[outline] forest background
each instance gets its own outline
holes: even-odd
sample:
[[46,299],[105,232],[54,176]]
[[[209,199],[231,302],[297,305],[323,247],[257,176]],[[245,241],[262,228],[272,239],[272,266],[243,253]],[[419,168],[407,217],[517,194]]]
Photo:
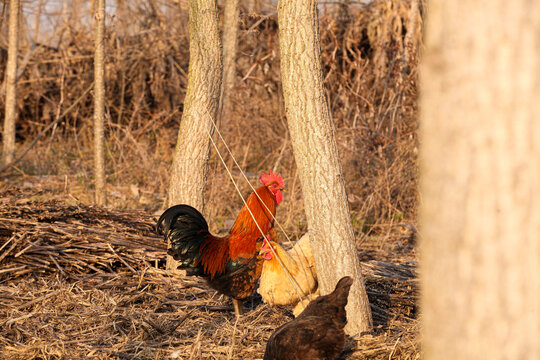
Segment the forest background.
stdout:
[[[414,220],[416,211],[416,56],[408,56],[404,42],[410,9],[407,1],[384,1],[365,6],[358,4],[328,7],[322,3],[320,27],[325,84],[335,128],[354,223],[359,235],[375,231],[378,226]],[[170,169],[187,82],[188,56],[187,11],[182,5],[166,1],[141,1],[136,4],[118,1],[112,15],[108,13],[106,39],[106,170],[110,204],[118,208],[141,208],[152,212],[162,209],[167,189]],[[55,176],[73,188],[73,195],[83,202],[91,202],[93,180],[92,169],[92,93],[88,91],[93,81],[93,41],[91,27],[91,2],[79,1],[77,6],[66,6],[47,14],[46,0],[42,6],[40,29],[30,19],[39,12],[36,2],[24,3],[24,18],[20,49],[23,58],[19,64],[17,142],[22,149],[73,103],[78,102],[12,171],[19,174]],[[220,129],[243,169],[255,176],[260,169],[274,168],[282,172],[288,187],[287,200],[280,209],[280,216],[289,231],[299,234],[306,230],[300,188],[285,120],[279,69],[279,51],[275,10],[272,6],[261,2],[257,12],[242,11],[241,16],[234,91],[228,95],[232,104],[221,120]],[[233,217],[241,203],[228,198],[234,189],[217,157],[212,153],[208,193],[208,215],[213,218]],[[2,61],[6,62],[7,24],[4,20]],[[248,192],[248,185],[239,181],[243,191]],[[224,144],[217,144],[224,153]]]

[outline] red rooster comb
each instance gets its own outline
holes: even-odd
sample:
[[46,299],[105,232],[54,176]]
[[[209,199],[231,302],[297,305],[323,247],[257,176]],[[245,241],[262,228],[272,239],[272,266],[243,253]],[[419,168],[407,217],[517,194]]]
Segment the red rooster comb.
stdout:
[[269,173],[263,172],[259,180],[263,185],[267,185],[273,182],[276,182],[279,186],[280,188],[284,188],[284,182],[280,174],[276,173],[275,173],[271,170],[270,169]]

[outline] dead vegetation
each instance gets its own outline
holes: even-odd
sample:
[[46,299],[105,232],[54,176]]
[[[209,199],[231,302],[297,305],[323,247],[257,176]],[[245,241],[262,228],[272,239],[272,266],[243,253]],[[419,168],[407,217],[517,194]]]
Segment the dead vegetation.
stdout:
[[[291,307],[270,307],[255,297],[249,302],[247,314],[236,323],[229,299],[218,296],[199,279],[174,275],[164,270],[165,242],[154,233],[155,219],[144,212],[129,210],[107,210],[81,204],[68,205],[62,193],[47,201],[34,200],[41,196],[37,185],[31,188],[0,188],[0,211],[2,215],[0,229],[0,346],[2,359],[101,358],[105,359],[208,358],[258,359],[262,357],[266,341],[275,328],[291,318]],[[400,238],[399,231],[391,234],[386,243],[392,249],[385,249],[376,241],[366,243],[359,250],[376,327],[375,334],[362,337],[358,343],[349,339],[346,354],[347,359],[376,358],[415,358],[418,354],[416,308],[417,289],[415,256],[411,244]]]
[[[406,48],[403,43],[407,28],[409,0],[382,0],[365,7],[352,7],[344,19],[329,10],[321,13],[321,39],[325,81],[352,209],[357,223],[369,225],[414,219],[416,195],[416,49],[412,49],[411,63],[404,63]],[[133,185],[164,198],[187,82],[188,56],[188,40],[185,20],[187,15],[173,3],[148,0],[135,3],[123,2],[116,15],[109,18],[106,45],[106,136],[107,181],[115,185]],[[91,32],[87,21],[78,21],[73,13],[71,21],[64,23],[49,45],[21,43],[21,55],[29,54],[19,84],[17,135],[21,150],[54,119],[60,118],[11,174],[45,175],[74,175],[91,190],[93,184],[92,163],[92,85],[93,73]],[[221,131],[243,169],[253,173],[273,167],[283,173],[289,190],[290,207],[285,210],[288,230],[295,232],[299,226],[305,227],[300,190],[286,124],[280,88],[279,47],[275,14],[255,16],[242,16],[235,91],[231,94],[232,110],[222,120]],[[234,189],[218,160],[214,155],[208,195],[210,215],[223,215],[222,205],[229,203],[229,195]],[[162,203],[144,204],[145,209],[157,210]],[[239,201],[226,210],[231,215]],[[141,206],[136,204],[119,204],[123,207]]]
[[[0,358],[7,359],[103,358],[130,359],[180,358],[260,359],[270,332],[290,318],[289,308],[270,308],[254,297],[247,316],[235,324],[229,303],[196,279],[173,276],[163,270],[164,245],[153,231],[155,213],[162,210],[187,82],[188,58],[187,15],[180,2],[149,0],[134,2],[124,1],[107,21],[106,58],[106,154],[109,209],[88,206],[92,201],[92,37],[88,20],[81,20],[91,2],[81,1],[83,11],[70,13],[47,42],[21,42],[22,73],[18,87],[18,154],[39,134],[43,135],[22,161],[3,173],[0,182]],[[418,359],[416,262],[413,225],[416,215],[416,72],[417,50],[404,45],[410,4],[409,0],[379,0],[368,6],[354,6],[337,14],[333,9],[322,9],[320,26],[325,82],[335,128],[370,302],[377,327],[374,334],[348,344],[344,359]],[[268,13],[241,16],[236,86],[230,97],[232,109],[219,126],[236,159],[254,182],[259,171],[274,168],[282,173],[288,190],[277,217],[292,238],[306,232],[301,191],[287,129],[280,86],[279,47],[275,14],[267,7]],[[242,203],[231,195],[235,190],[214,153],[207,193],[207,213],[213,232],[229,225]],[[250,191],[235,171],[243,193]],[[36,3],[23,3],[34,11]],[[415,38],[420,41],[420,26]]]

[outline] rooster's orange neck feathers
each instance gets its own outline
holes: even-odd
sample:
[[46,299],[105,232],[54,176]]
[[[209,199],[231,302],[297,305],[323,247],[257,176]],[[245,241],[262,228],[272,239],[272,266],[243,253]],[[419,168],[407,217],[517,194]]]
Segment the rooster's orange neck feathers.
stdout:
[[[225,270],[226,263],[229,258],[235,261],[241,258],[249,259],[255,256],[257,251],[256,246],[257,239],[262,236],[260,231],[253,219],[245,204],[240,211],[233,226],[230,231],[229,235],[222,238],[212,237],[207,239],[201,247],[200,253],[211,254],[205,256],[200,259],[200,263],[204,266],[205,272],[209,274],[211,278]],[[268,232],[274,225],[273,215],[275,215],[276,205],[274,197],[268,188],[263,185],[255,190],[261,200],[253,193],[247,198],[246,203],[264,234]]]
[[274,197],[266,186],[262,186],[255,190],[261,200],[253,192],[246,201],[247,207],[245,206],[242,208],[230,232],[229,239],[229,255],[233,260],[242,257],[250,258],[254,256],[256,251],[256,240],[263,235],[257,226],[247,208],[248,206],[251,211],[263,233],[266,234],[274,225],[273,215],[275,215],[276,205]]

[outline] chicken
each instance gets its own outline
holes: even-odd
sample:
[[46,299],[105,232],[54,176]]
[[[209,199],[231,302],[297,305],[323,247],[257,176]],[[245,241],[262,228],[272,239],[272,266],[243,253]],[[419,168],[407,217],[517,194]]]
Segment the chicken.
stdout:
[[325,360],[336,359],[342,351],[345,343],[345,335],[344,328],[347,322],[345,307],[347,303],[349,291],[354,279],[347,276],[339,280],[333,292],[328,295],[319,297],[309,303],[305,310],[295,319],[279,327],[271,336],[267,344],[265,353],[264,360],[299,360],[303,359],[318,360]]
[[[276,207],[282,200],[282,191],[284,184],[281,175],[271,171],[260,176],[261,186],[247,198],[246,203],[240,211],[228,235],[221,237],[210,234],[207,222],[199,211],[188,205],[177,205],[168,209],[163,213],[158,221],[158,227],[170,243],[168,254],[180,263],[178,268],[185,269],[188,275],[200,276],[206,279],[211,287],[219,292],[232,298],[237,316],[243,312],[242,300],[250,296],[255,289],[262,270],[262,260],[258,255],[263,239],[261,232],[273,234],[274,219]],[[255,223],[247,207],[249,207],[259,227]]]
[[[268,243],[264,244],[260,251],[261,256],[265,259],[262,268],[262,272],[258,292],[262,297],[263,301],[272,305],[297,305],[293,310],[295,316],[301,312],[310,300],[318,294],[317,278],[313,258],[309,235],[305,234],[295,245],[289,252],[279,245],[272,241],[269,242],[283,265],[294,280],[296,286],[293,286],[284,269],[274,255]],[[303,303],[300,303],[299,293],[303,299]]]

